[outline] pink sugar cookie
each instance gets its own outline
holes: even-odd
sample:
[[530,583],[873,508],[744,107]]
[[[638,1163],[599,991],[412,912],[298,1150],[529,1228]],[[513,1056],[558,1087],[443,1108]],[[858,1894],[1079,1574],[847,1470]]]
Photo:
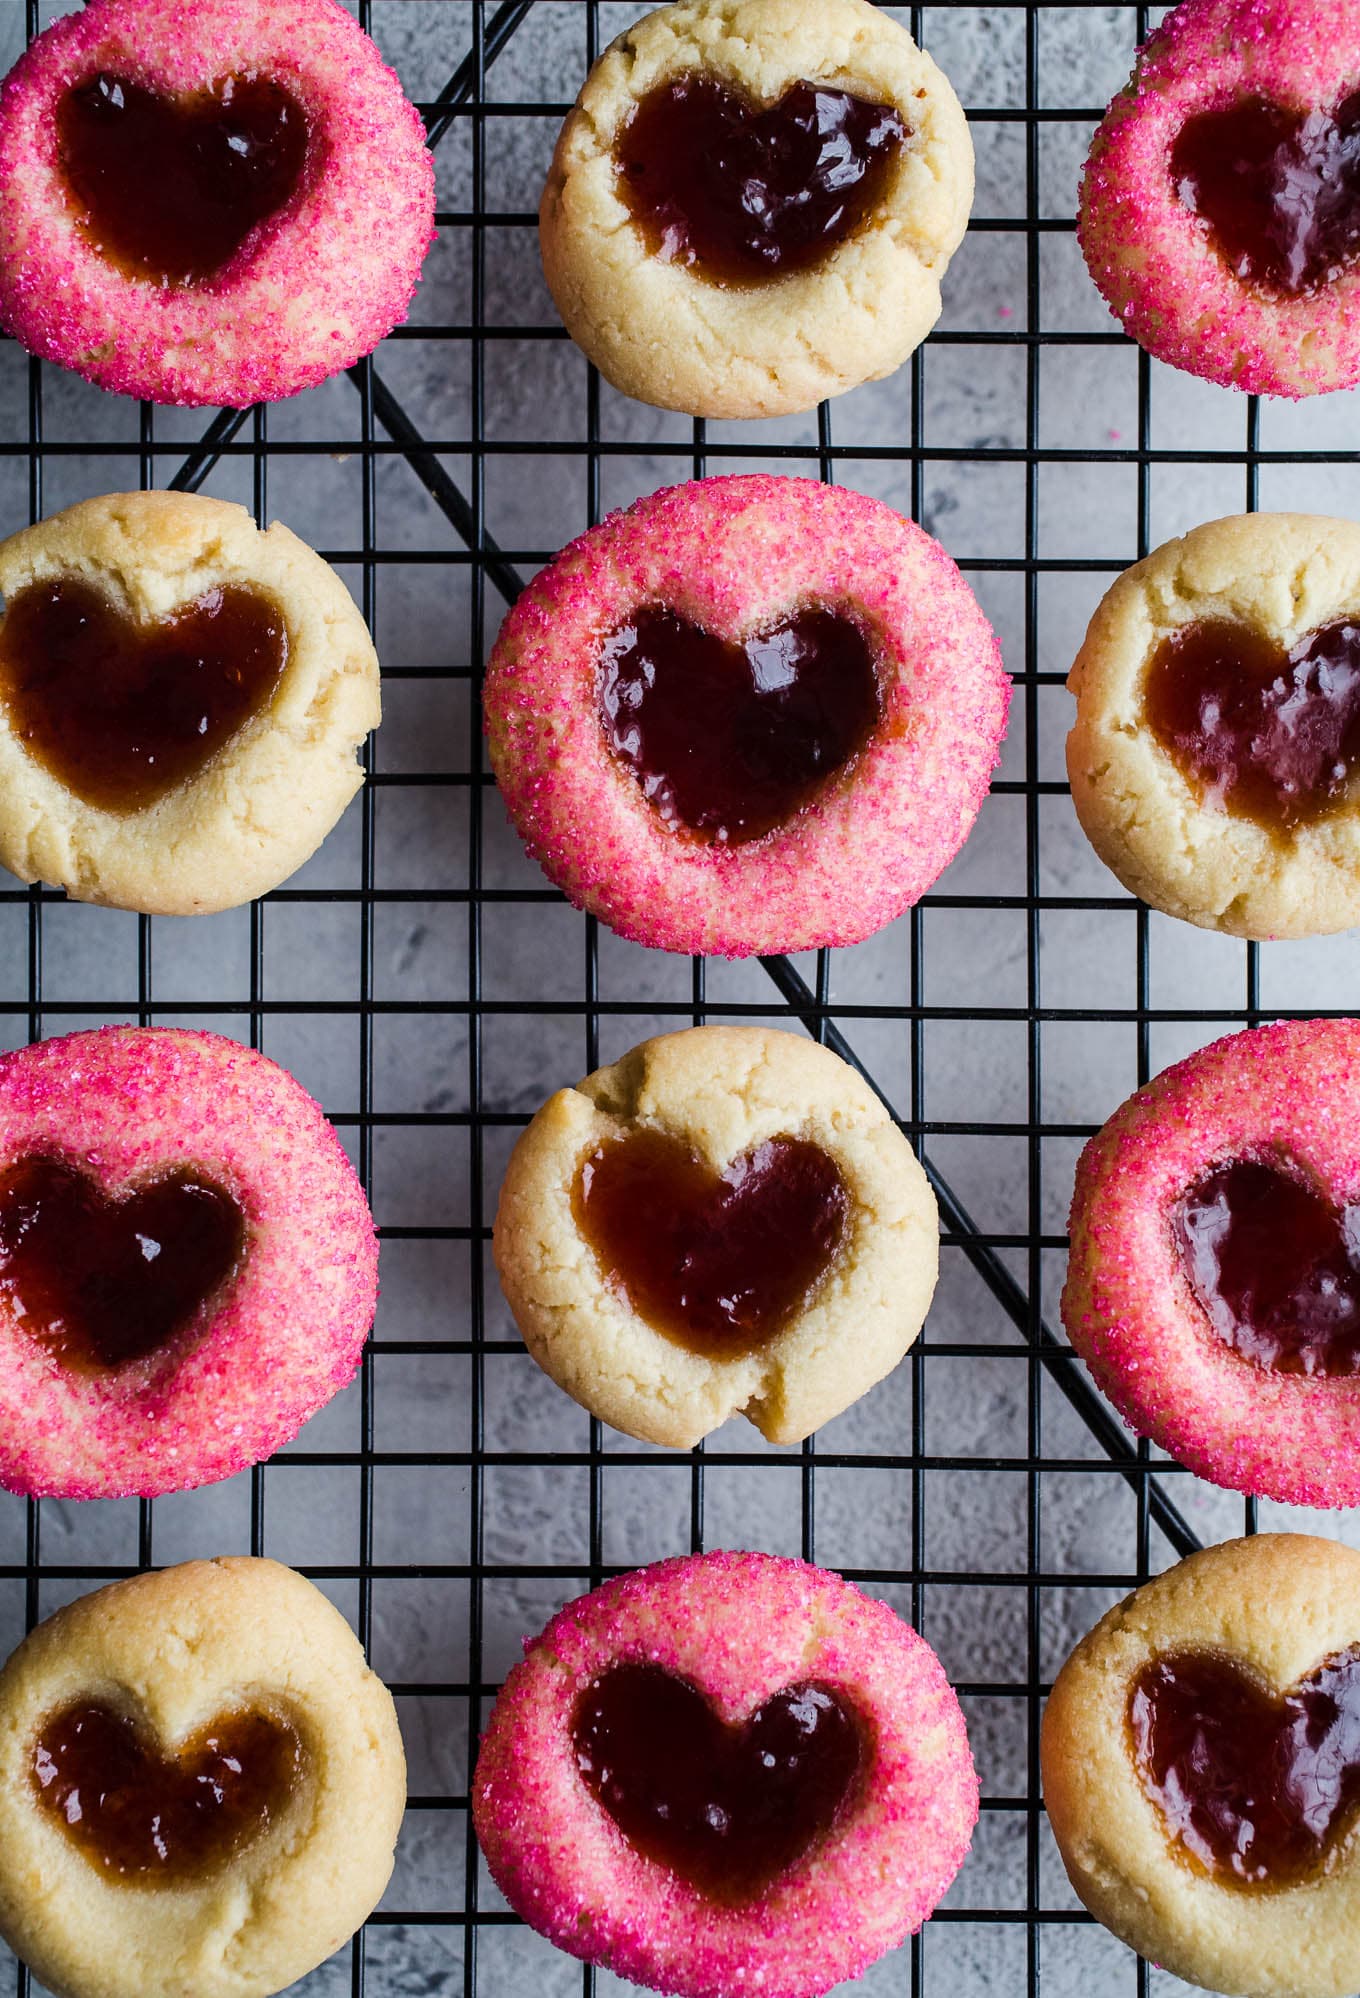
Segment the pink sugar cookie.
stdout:
[[[1280,241],[1291,239],[1293,256],[1304,259],[1307,233],[1290,214],[1316,183],[1334,188],[1345,173],[1330,139],[1311,133],[1298,140],[1269,122],[1339,112],[1348,130],[1359,77],[1353,0],[1184,0],[1142,47],[1131,81],[1111,105],[1093,143],[1082,184],[1078,236],[1094,282],[1130,334],[1155,357],[1217,383],[1253,393],[1295,397],[1352,386],[1360,377],[1360,242],[1350,241],[1343,208],[1336,211],[1344,254],[1298,289],[1265,280],[1237,239],[1215,241],[1211,219],[1224,211],[1182,199],[1182,190],[1204,184],[1186,177],[1187,159],[1175,150],[1188,118],[1266,105],[1257,134],[1217,124],[1202,142],[1209,172],[1229,191],[1217,200],[1241,205],[1214,152],[1228,152],[1282,178]],[[1340,142],[1354,151],[1355,131]]]
[[[1360,1020],[1280,1023],[1232,1035],[1174,1065],[1129,1099],[1086,1147],[1078,1166],[1062,1317],[1073,1346],[1129,1424],[1208,1481],[1233,1490],[1300,1504],[1346,1507],[1360,1503],[1360,1273],[1348,1244],[1360,1196]],[[1244,1284],[1251,1308],[1242,1324]]]
[[[79,1498],[156,1495],[219,1481],[272,1454],[355,1375],[377,1299],[377,1242],[366,1199],[341,1144],[316,1103],[289,1074],[257,1052],[207,1031],[118,1028],[71,1034],[0,1057],[0,1486],[29,1495]],[[235,1203],[243,1238],[234,1264],[155,1347],[111,1363],[74,1362],[64,1339],[25,1330],[24,1315],[33,1316],[34,1278],[16,1258],[32,1210],[16,1205],[17,1168],[34,1160],[70,1170],[105,1213],[186,1171]],[[91,1280],[106,1286],[120,1266],[76,1227],[71,1252],[103,1254]],[[149,1261],[177,1246],[170,1240],[138,1238]]]
[[[571,899],[629,939],[663,949],[737,956],[860,942],[917,901],[961,847],[986,793],[1005,725],[1010,691],[995,638],[968,584],[936,541],[880,501],[812,480],[756,475],[712,478],[659,492],[614,515],[567,547],[528,587],[504,623],[491,660],[484,699],[492,760],[510,815],[530,852]],[[871,725],[786,814],[750,837],[699,831],[679,813],[665,814],[606,737],[607,653],[642,618],[680,620],[697,629],[701,649],[752,647],[773,630],[776,642],[754,669],[776,693],[788,675],[790,620],[832,612],[859,633]],[[732,769],[738,748],[755,771],[771,716],[750,702],[724,722],[714,718],[732,683],[711,656],[692,665],[698,687],[667,774],[675,778],[695,755]]]
[[[313,387],[366,354],[405,316],[433,230],[434,175],[421,120],[372,42],[337,0],[90,0],[83,11],[64,15],[34,42],[0,87],[0,318],[31,352],[74,370],[106,389],[163,403],[248,405]],[[78,92],[109,90],[98,79],[202,111],[214,86],[282,89],[304,121],[300,160],[277,131],[256,146],[257,159],[288,158],[277,170],[281,202],[235,237],[224,262],[190,281],[164,269],[163,242],[139,223],[138,245],[155,267],[100,248],[109,221],[77,193],[68,175],[62,125]],[[181,192],[188,173],[182,158],[167,153],[166,181]],[[128,203],[134,215],[154,205],[154,193],[137,180]],[[149,143],[136,129],[121,145],[145,153]],[[221,142],[229,150],[249,143],[234,126]],[[256,189],[231,181],[241,200],[258,204]]]
[[[959,1705],[931,1648],[890,1610],[835,1575],[797,1561],[753,1553],[721,1552],[668,1560],[613,1581],[561,1609],[507,1677],[483,1739],[472,1788],[475,1829],[493,1876],[516,1912],[563,1950],[649,1988],[692,1998],[811,1998],[856,1975],[919,1928],[941,1899],[967,1852],[978,1809],[978,1786]],[[780,1777],[819,1722],[803,1691],[796,1700],[794,1740],[751,1736],[780,1694],[815,1686],[823,1727],[830,1698],[843,1703],[860,1743],[858,1771],[820,1834],[769,1880],[743,1891],[703,1891],[690,1875],[644,1854],[590,1784],[628,1781],[628,1762],[616,1755],[610,1775],[577,1748],[584,1705],[597,1707],[615,1672],[643,1676],[662,1708],[640,1711],[648,1754],[660,1739],[666,1775],[650,1774],[644,1802],[658,1821],[661,1786],[672,1829],[693,1806],[706,1812],[705,1825],[739,1842],[721,1851],[719,1864],[750,1861],[749,1841],[806,1808],[815,1778],[806,1759],[794,1791],[780,1790],[742,1824],[721,1815],[707,1731],[721,1733]],[[696,1707],[694,1688],[708,1708],[689,1739],[659,1720],[672,1694]]]

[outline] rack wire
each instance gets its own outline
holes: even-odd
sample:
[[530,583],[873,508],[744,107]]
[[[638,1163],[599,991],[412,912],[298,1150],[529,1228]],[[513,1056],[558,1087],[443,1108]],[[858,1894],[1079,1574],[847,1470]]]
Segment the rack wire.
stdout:
[[[1180,1988],[1106,1938],[1076,1906],[1057,1868],[1040,1806],[1036,1726],[1056,1662],[1110,1599],[1197,1544],[1259,1521],[1129,1438],[1071,1358],[1053,1310],[1072,1157],[1102,1116],[1171,1052],[1272,1014],[1331,995],[1306,956],[1267,978],[1256,945],[1210,953],[1197,984],[1164,973],[1193,950],[1095,869],[1066,871],[1060,689],[1068,662],[1049,635],[1162,533],[1166,479],[1252,509],[1276,474],[1346,477],[1357,457],[1324,432],[1271,430],[1254,400],[1206,402],[1185,425],[1176,390],[1098,311],[1072,317],[1050,251],[1071,260],[1075,162],[1109,92],[1068,103],[1063,87],[1106,73],[1115,87],[1154,16],[1149,8],[986,0],[890,9],[926,44],[978,55],[965,95],[975,137],[994,163],[968,240],[996,277],[994,314],[947,317],[867,426],[847,398],[799,429],[662,423],[638,433],[591,369],[561,407],[552,355],[566,337],[532,285],[534,217],[507,131],[542,159],[587,65],[636,8],[602,0],[357,0],[356,13],[412,81],[441,169],[439,230],[458,273],[348,381],[290,407],[189,415],[97,398],[8,345],[0,350],[0,487],[9,531],[78,495],[128,483],[243,496],[261,521],[306,502],[358,531],[313,536],[352,583],[381,644],[389,720],[368,755],[368,785],[316,864],[240,916],[181,924],[75,908],[47,889],[0,888],[0,1034],[8,1045],[107,1019],[207,1024],[266,1047],[320,1094],[370,1190],[384,1241],[384,1301],[357,1387],[275,1460],[212,1495],[91,1509],[12,1500],[0,1513],[0,1599],[11,1640],[63,1600],[119,1575],[195,1553],[264,1551],[295,1562],[344,1607],[399,1699],[414,1783],[393,1892],[351,1947],[299,1989],[364,1998],[433,1992],[484,1998],[624,1988],[540,1946],[504,1908],[480,1865],[467,1814],[470,1753],[514,1644],[558,1603],[655,1553],[755,1543],[820,1559],[892,1601],[941,1647],[969,1714],[985,1790],[976,1852],[927,1930],[865,1980],[871,1993],[1161,1993]],[[996,878],[954,871],[876,946],[732,968],[624,952],[511,855],[481,746],[478,675],[505,606],[553,550],[493,490],[516,461],[531,478],[568,466],[572,532],[597,521],[619,490],[764,463],[893,494],[950,545],[1002,626],[1017,696],[1009,756],[973,844]],[[538,1379],[500,1309],[486,1255],[500,1161],[540,1095],[665,1026],[747,1017],[804,1028],[855,1065],[899,1114],[936,1187],[944,1234],[943,1304],[882,1399],[791,1452],[725,1433],[686,1457],[648,1450],[601,1430]],[[1048,413],[1094,379],[1081,368],[1108,353],[1124,371],[1131,435],[1051,434]],[[1013,481],[1016,531],[973,553],[950,540],[949,479]],[[965,369],[1006,404],[994,435],[936,435],[931,370]],[[1056,478],[1130,494],[1127,531],[1093,550],[1049,504]],[[961,1098],[953,1083],[990,1032],[1010,1034],[1016,1110]],[[1010,927],[1014,979],[980,991],[951,937]],[[1075,1045],[1086,1032],[1119,1037],[1081,1114],[1064,1114]],[[1098,937],[1106,972],[1074,992],[1066,958],[1073,936]],[[51,16],[38,0],[3,0],[17,47]],[[546,98],[524,94],[565,35],[574,53]],[[507,355],[521,368],[519,427],[503,422]],[[425,656],[383,647],[410,607]],[[1014,1158],[1009,1202],[976,1159]],[[878,1540],[857,1541],[846,1512],[877,1514]],[[528,305],[505,316],[503,258]],[[389,512],[409,523],[417,493],[424,529],[389,537]],[[538,989],[546,937],[565,951]],[[339,465],[348,498],[332,515],[327,497]]]

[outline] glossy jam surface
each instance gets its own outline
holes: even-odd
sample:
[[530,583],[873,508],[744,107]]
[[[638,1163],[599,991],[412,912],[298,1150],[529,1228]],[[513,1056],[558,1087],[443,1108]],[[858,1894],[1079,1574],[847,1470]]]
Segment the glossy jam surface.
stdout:
[[173,1338],[240,1268],[246,1253],[245,1219],[232,1197],[198,1173],[178,1169],[150,1181],[120,1200],[110,1201],[80,1171],[60,1160],[35,1155],[0,1170],[0,1308],[66,1364],[87,1371],[113,1367],[157,1350]]
[[117,813],[143,809],[198,773],[241,727],[271,700],[288,660],[287,628],[277,608],[254,590],[232,586],[213,590],[154,625],[137,624],[97,589],[78,579],[58,579],[30,585],[10,599],[0,634],[0,700],[29,752],[85,803]]
[[1280,834],[1325,815],[1344,797],[1353,763],[1360,755],[1360,620],[1342,620],[1306,635],[1287,653],[1266,635],[1230,621],[1193,623],[1161,643],[1149,666],[1143,696],[1145,719],[1207,805],[1249,818]]
[[898,110],[809,82],[799,82],[770,107],[759,109],[715,78],[692,74],[656,88],[642,99],[615,145],[621,189],[655,256],[684,264],[712,282],[741,285],[808,269],[859,229],[885,193],[888,174],[909,132]]
[[305,1765],[301,1742],[293,1725],[270,1713],[245,1710],[223,1714],[166,1757],[130,1719],[101,1705],[81,1701],[45,1720],[32,1750],[31,1779],[41,1806],[59,1820],[65,1833],[101,1872],[131,1886],[156,1886],[191,1879],[236,1857],[286,1811]]
[[1289,296],[1315,291],[1337,275],[1360,251],[1360,93],[1352,94],[1331,111],[1290,109],[1257,96],[1189,117],[1173,142],[1169,167],[1179,200],[1202,219],[1219,254],[1240,277],[1267,290]]
[[1242,1356],[1277,1372],[1327,1376],[1360,1373],[1360,1207],[1339,1211],[1307,1178],[1264,1160],[1240,1159],[1217,1168],[1189,1189],[1173,1212],[1173,1230],[1188,1278],[1215,1331]]
[[65,93],[56,112],[60,164],[79,210],[81,231],[103,257],[130,276],[164,286],[186,286],[212,277],[228,263],[256,229],[290,200],[302,177],[308,150],[308,125],[300,103],[280,84],[259,76],[228,75],[192,97],[168,99],[122,76],[100,73]]
[[715,1900],[738,1903],[753,1898],[829,1833],[858,1790],[868,1754],[860,1719],[845,1695],[815,1682],[784,1688],[739,1726],[725,1725],[694,1686],[650,1664],[624,1662],[601,1674],[578,1698],[573,1720],[573,1743],[582,1780],[637,1850]]
[[789,819],[862,751],[880,718],[881,704],[873,652],[863,629],[851,618],[823,609],[807,609],[736,644],[714,637],[667,608],[648,607],[606,640],[600,657],[599,702],[605,741],[666,824],[711,842],[734,844],[759,838]]
[[1226,1881],[1260,1889],[1284,1888],[1324,1872],[1360,1805],[1360,1648],[1331,1656],[1280,1698],[1231,1659],[1212,1653],[1169,1654],[1150,1661],[1133,1680],[1128,1713],[1135,1762],[1145,1789],[1160,1810],[1171,1838],[1195,1866]]
[[572,1195],[577,1227],[638,1315],[678,1344],[706,1357],[728,1358],[752,1351],[779,1333],[809,1302],[844,1242],[849,1214],[849,1194],[835,1162],[817,1145],[779,1137],[734,1160],[720,1177],[681,1142],[661,1132],[643,1129],[602,1144],[582,1163]]

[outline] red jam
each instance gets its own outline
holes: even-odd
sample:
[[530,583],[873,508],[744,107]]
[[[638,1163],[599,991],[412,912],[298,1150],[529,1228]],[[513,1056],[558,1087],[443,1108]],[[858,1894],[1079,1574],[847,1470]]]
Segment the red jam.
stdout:
[[309,142],[307,119],[299,102],[280,84],[256,75],[228,75],[192,97],[168,99],[122,76],[100,73],[65,93],[57,108],[57,140],[62,169],[79,209],[81,232],[98,252],[128,275],[164,286],[187,286],[210,278],[226,266],[258,228],[289,201],[302,178]]
[[1256,96],[1187,118],[1171,148],[1170,169],[1179,200],[1205,222],[1210,241],[1238,277],[1288,297],[1317,290],[1331,280],[1360,252],[1360,95],[1357,91],[1332,111],[1290,109]]
[[79,1170],[51,1157],[31,1156],[0,1171],[0,1309],[66,1364],[87,1371],[113,1367],[158,1350],[185,1328],[240,1267],[247,1247],[244,1217],[232,1197],[196,1172],[177,1170],[158,1177],[122,1199],[109,1202]]
[[736,644],[714,637],[668,609],[651,606],[607,639],[601,654],[599,701],[605,741],[666,824],[717,844],[755,840],[788,820],[862,751],[880,719],[881,707],[873,650],[858,622],[825,609],[807,609]]
[[807,81],[797,83],[768,108],[759,109],[715,78],[689,74],[645,95],[615,146],[621,189],[655,256],[684,264],[713,282],[741,285],[808,269],[857,232],[884,196],[891,168],[910,132],[897,109]]
[[195,1734],[169,1758],[147,1742],[132,1720],[96,1703],[79,1701],[44,1721],[32,1751],[31,1780],[41,1806],[59,1820],[65,1833],[102,1873],[131,1886],[161,1886],[192,1879],[235,1858],[287,1810],[304,1766],[302,1745],[294,1726],[274,1715],[248,1710],[223,1715]]
[[817,1145],[779,1137],[734,1160],[720,1177],[681,1142],[660,1132],[642,1129],[600,1145],[580,1168],[572,1196],[576,1225],[637,1314],[667,1337],[698,1354],[717,1359],[738,1357],[765,1344],[807,1306],[845,1240],[849,1213],[849,1194],[835,1162]]
[[1273,640],[1247,626],[1221,620],[1191,624],[1162,642],[1150,664],[1143,697],[1146,720],[1206,805],[1248,818],[1279,833],[1320,817],[1345,797],[1353,762],[1360,754],[1360,621],[1342,620],[1306,635],[1286,654]]
[[844,1693],[814,1682],[784,1688],[740,1726],[725,1725],[694,1686],[651,1664],[619,1663],[597,1678],[579,1695],[573,1719],[573,1742],[583,1782],[643,1857],[676,1873],[709,1898],[733,1904],[751,1900],[828,1835],[854,1798],[867,1757],[862,1723]]
[[1197,1869],[1243,1886],[1273,1891],[1325,1873],[1360,1804],[1360,1648],[1332,1655],[1280,1699],[1228,1657],[1190,1652],[1159,1657],[1143,1667],[1130,1689],[1129,1720],[1135,1763],[1145,1789],[1159,1808],[1173,1843]]
[[10,600],[0,635],[0,697],[20,738],[43,766],[79,798],[97,808],[123,813],[147,807],[196,774],[274,694],[289,657],[286,625],[277,607],[252,589],[234,586],[217,588],[153,625],[138,624],[92,586],[73,578],[31,584]]
[[1245,1358],[1281,1373],[1330,1376],[1360,1373],[1360,1208],[1338,1209],[1304,1178],[1265,1161],[1241,1159],[1215,1169],[1188,1190],[1173,1213],[1173,1230],[1189,1281],[1215,1332]]

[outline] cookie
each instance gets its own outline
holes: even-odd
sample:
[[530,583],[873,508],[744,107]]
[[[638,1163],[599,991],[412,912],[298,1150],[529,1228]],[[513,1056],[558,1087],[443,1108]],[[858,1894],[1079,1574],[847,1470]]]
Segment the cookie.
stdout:
[[977,1816],[978,1788],[960,1708],[934,1653],[906,1623],[835,1575],[792,1560],[751,1553],[717,1553],[670,1560],[617,1579],[559,1611],[508,1676],[483,1739],[472,1783],[473,1823],[491,1874],[515,1911],[562,1950],[646,1987],[691,1998],[728,1998],[737,1990],[774,1998],[812,1998],[862,1971],[917,1930],[943,1895],[966,1853]]
[[363,1189],[322,1110],[291,1076],[262,1055],[214,1033],[113,1027],[37,1044],[0,1058],[0,1486],[30,1495],[79,1498],[158,1495],[224,1479],[270,1455],[354,1377],[375,1311],[377,1242]]
[[1073,1346],[1130,1425],[1215,1485],[1301,1505],[1360,1505],[1360,1140],[1360,1021],[1342,1019],[1279,1023],[1230,1036],[1174,1065],[1126,1101],[1085,1149],[1078,1165],[1062,1316]]
[[504,1294],[533,1358],[580,1404],[625,1434],[678,1448],[689,1448],[740,1411],[773,1443],[795,1443],[849,1406],[900,1362],[925,1320],[938,1270],[938,1215],[925,1173],[882,1103],[843,1060],[800,1035],[753,1027],[704,1026],[651,1040],[545,1103],[515,1146],[503,1182],[492,1241]]
[[107,390],[164,403],[242,406],[292,395],[352,365],[405,316],[433,230],[434,174],[420,117],[350,12],[333,0],[91,0],[83,11],[62,16],[37,38],[0,87],[0,317],[30,352],[74,370]]
[[1278,1534],[1233,1541],[1191,1556],[1114,1607],[1068,1658],[1049,1697],[1042,1730],[1042,1772],[1047,1813],[1072,1885],[1096,1919],[1165,1971],[1211,1991],[1251,1998],[1344,1998],[1360,1985],[1360,1862],[1353,1834],[1360,1794],[1360,1554],[1310,1535]]
[[1210,522],[1161,547],[1118,578],[1096,611],[1068,682],[1078,704],[1066,748],[1076,814],[1097,852],[1125,886],[1156,908],[1202,927],[1258,939],[1326,934],[1360,923],[1360,793],[1352,774],[1360,749],[1360,525],[1298,514],[1252,514]]
[[405,1765],[394,1705],[343,1618],[311,1583],[271,1560],[227,1557],[139,1575],[80,1598],[37,1627],[0,1671],[0,1934],[58,1998],[269,1998],[322,1962],[362,1924],[386,1888],[405,1804]]
[[703,417],[767,417],[812,409],[822,399],[892,373],[924,339],[941,312],[940,281],[966,227],[973,191],[973,150],[964,114],[948,81],[902,27],[864,0],[685,0],[648,15],[619,38],[595,64],[558,139],[540,209],[540,241],[548,285],[570,334],[616,388],[643,401]]
[[235,907],[279,885],[312,855],[364,781],[358,752],[380,718],[378,662],[364,620],[337,573],[279,522],[262,533],[243,507],[195,495],[157,491],[88,499],[0,543],[0,588],[6,603],[0,631],[0,862],[25,881],[48,881],[80,900],[156,914],[197,914]]
[[1297,397],[1351,386],[1360,380],[1360,112],[1352,9],[1341,0],[1183,0],[1142,47],[1131,81],[1111,105],[1096,134],[1082,182],[1078,235],[1093,280],[1129,333],[1156,358],[1217,383],[1251,393]]
[[570,898],[631,940],[669,950],[739,956],[861,941],[915,903],[959,850],[986,793],[1004,729],[1010,692],[995,639],[969,586],[937,542],[881,502],[812,480],[750,475],[707,479],[646,497],[576,540],[532,582],[504,623],[492,654],[484,698],[491,757],[508,811],[531,853]]

